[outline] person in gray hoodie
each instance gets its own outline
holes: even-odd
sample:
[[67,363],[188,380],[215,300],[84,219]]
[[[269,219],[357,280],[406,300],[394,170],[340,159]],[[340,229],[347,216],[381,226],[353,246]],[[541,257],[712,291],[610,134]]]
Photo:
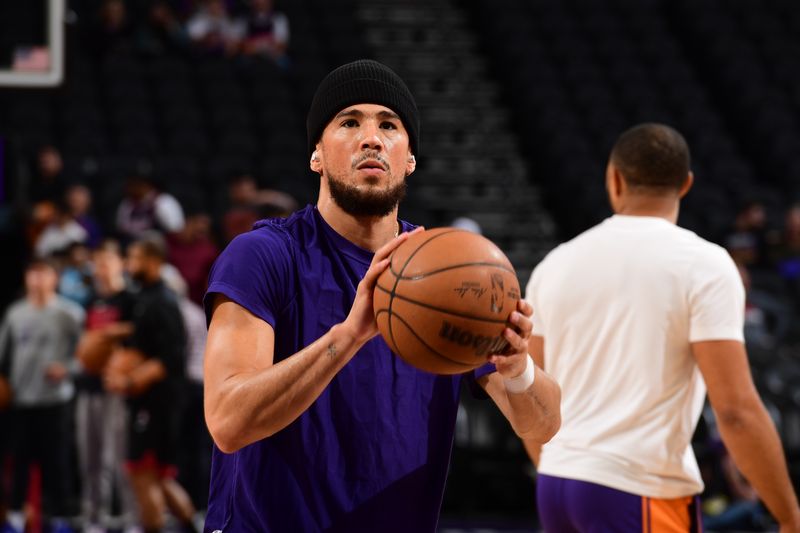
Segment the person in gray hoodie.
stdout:
[[75,388],[70,374],[74,364],[75,347],[81,333],[84,314],[82,308],[57,294],[58,273],[54,265],[47,259],[34,259],[25,269],[25,296],[10,306],[0,326],[0,363],[9,366],[9,382],[13,392],[11,446],[14,459],[14,479],[11,500],[12,516],[20,517],[27,492],[30,466],[35,462],[40,464],[43,489],[43,513],[50,522],[58,522],[70,512],[64,507],[70,500],[70,453],[72,442],[70,411]]

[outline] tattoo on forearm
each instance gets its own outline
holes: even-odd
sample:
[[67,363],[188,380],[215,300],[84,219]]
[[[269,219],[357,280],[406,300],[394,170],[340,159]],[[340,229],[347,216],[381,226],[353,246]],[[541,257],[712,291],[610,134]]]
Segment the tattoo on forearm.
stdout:
[[337,354],[337,350],[336,345],[332,343],[328,345],[327,350],[328,355],[330,358],[334,358]]
[[534,391],[530,391],[529,395],[530,397],[541,411],[544,416],[549,418],[550,414],[550,411],[547,406],[539,397]]

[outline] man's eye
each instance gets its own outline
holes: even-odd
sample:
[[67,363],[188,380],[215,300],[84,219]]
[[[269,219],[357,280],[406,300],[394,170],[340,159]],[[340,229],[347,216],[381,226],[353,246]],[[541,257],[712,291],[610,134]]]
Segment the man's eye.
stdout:
[[355,127],[359,124],[358,123],[355,119],[348,119],[341,124],[343,125],[341,126],[350,128],[351,127]]
[[394,123],[390,122],[383,122],[381,125],[382,128],[387,129],[393,129],[391,130],[397,129],[397,127]]

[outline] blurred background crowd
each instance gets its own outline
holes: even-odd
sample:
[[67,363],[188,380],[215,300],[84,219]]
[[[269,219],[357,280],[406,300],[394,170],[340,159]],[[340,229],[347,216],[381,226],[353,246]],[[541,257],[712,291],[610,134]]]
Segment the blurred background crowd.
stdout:
[[[455,223],[480,231],[500,245],[516,267],[522,286],[544,253],[610,214],[603,189],[604,159],[618,133],[637,122],[658,121],[673,125],[688,138],[697,185],[686,200],[678,223],[725,247],[738,264],[747,290],[746,338],[755,380],[781,435],[796,487],[800,481],[800,73],[800,8],[793,1],[717,0],[406,0],[402,1],[246,0],[68,0],[66,28],[67,65],[64,84],[53,90],[0,89],[0,227],[6,276],[0,291],[0,375],[14,377],[30,394],[18,394],[0,412],[0,522],[9,510],[8,531],[45,526],[38,513],[61,518],[60,527],[122,530],[134,523],[135,504],[123,471],[124,427],[111,422],[125,417],[124,395],[108,391],[104,375],[75,354],[89,333],[124,320],[126,308],[136,306],[138,267],[124,264],[130,243],[155,242],[154,258],[183,315],[186,345],[182,347],[179,482],[191,499],[193,522],[201,524],[206,495],[210,443],[202,418],[203,295],[209,270],[220,249],[259,218],[286,215],[316,198],[317,181],[308,169],[304,117],[317,82],[333,67],[364,56],[382,60],[407,80],[423,112],[422,149],[400,217],[429,227]],[[513,433],[489,406],[465,394],[459,416],[453,461],[443,508],[442,530],[535,530],[534,471]],[[694,444],[706,481],[704,512],[711,530],[767,530],[770,518],[727,458],[710,410],[705,411]],[[59,331],[30,330],[24,334],[48,346],[35,358],[9,340],[22,315],[28,324],[51,325],[54,317],[19,306],[58,301]],[[19,16],[9,2],[0,8],[0,17]],[[2,50],[11,36],[0,36]]]

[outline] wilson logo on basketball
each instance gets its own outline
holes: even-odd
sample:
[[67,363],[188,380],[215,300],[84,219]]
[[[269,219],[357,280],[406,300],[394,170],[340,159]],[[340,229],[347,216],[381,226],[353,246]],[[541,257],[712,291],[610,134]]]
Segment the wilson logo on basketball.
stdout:
[[496,273],[491,275],[491,311],[494,313],[501,313],[504,305],[504,281],[502,276]]
[[500,353],[505,349],[507,342],[505,338],[501,336],[491,337],[478,334],[476,335],[469,331],[461,328],[446,321],[442,321],[442,326],[439,332],[439,336],[453,343],[463,346],[473,346],[475,357],[485,357],[491,354]]

